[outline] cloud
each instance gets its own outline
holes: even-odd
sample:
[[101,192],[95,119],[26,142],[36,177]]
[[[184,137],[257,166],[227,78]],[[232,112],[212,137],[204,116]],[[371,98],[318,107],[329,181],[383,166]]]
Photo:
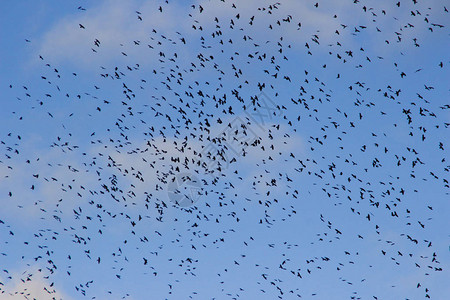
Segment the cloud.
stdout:
[[[206,11],[201,14],[196,14],[195,18],[201,21],[208,21],[212,22],[215,16],[224,22],[228,22],[228,19],[234,19],[237,28],[244,26],[254,34],[262,38],[277,36],[278,38],[281,33],[283,37],[292,42],[310,38],[310,36],[319,32],[322,37],[330,37],[339,26],[339,20],[332,17],[333,15],[345,12],[349,5],[342,3],[330,2],[327,9],[315,8],[313,3],[307,3],[303,1],[287,0],[275,5],[273,1],[259,1],[255,0],[243,1],[236,4],[237,9],[233,8],[230,3],[215,1],[217,2],[204,0],[199,2]],[[251,26],[248,26],[252,16],[254,18]],[[289,22],[282,20],[288,17],[291,17]],[[272,30],[269,29],[269,25],[272,25]],[[298,22],[301,26],[299,31]],[[276,22],[280,20],[280,25]],[[236,17],[239,13],[239,19]]]
[[[196,58],[199,48],[199,38],[211,39],[211,33],[220,29],[224,34],[222,38],[225,42],[229,37],[236,41],[244,34],[251,37],[254,43],[261,44],[268,40],[277,41],[282,37],[284,43],[303,49],[306,42],[317,51],[327,52],[332,49],[323,45],[334,45],[334,51],[357,49],[364,45],[368,55],[386,55],[392,51],[414,46],[412,38],[421,38],[428,31],[426,23],[411,16],[408,9],[397,10],[388,2],[366,4],[367,8],[363,9],[364,5],[338,1],[327,1],[319,3],[317,8],[314,4],[301,1],[287,0],[278,5],[273,5],[274,1],[261,1],[251,0],[238,2],[234,9],[229,1],[194,1],[195,9],[188,4],[171,3],[162,5],[163,12],[158,11],[160,4],[153,1],[146,2],[113,0],[105,1],[98,5],[65,17],[58,22],[47,32],[42,35],[38,53],[51,62],[58,63],[70,63],[77,67],[92,67],[92,63],[104,65],[112,64],[116,65],[123,61],[144,64],[151,64],[157,60],[160,51],[177,51],[179,56]],[[180,43],[180,37],[185,37],[188,42],[186,46]],[[229,26],[233,20],[235,30],[230,31]],[[402,43],[396,43],[398,37],[403,38]],[[100,43],[98,48],[94,43],[97,39]],[[198,41],[197,43],[189,43],[190,39]],[[420,2],[416,8],[424,8]],[[413,24],[414,28],[408,28],[409,24]],[[197,26],[197,30],[193,30],[192,25]],[[343,47],[336,46],[338,41]],[[155,28],[158,34],[152,33]],[[384,42],[390,40],[389,45]],[[386,9],[387,14],[382,13]],[[253,16],[254,20],[249,24]],[[313,41],[319,42],[320,46]],[[215,21],[216,16],[219,22]]]
[[[141,5],[136,1],[115,1],[106,1],[95,7],[89,8],[86,12],[70,15],[61,20],[47,32],[43,35],[41,45],[38,52],[45,58],[55,62],[64,62],[68,61],[78,66],[90,67],[93,62],[107,64],[120,57],[124,57],[121,52],[134,57],[138,55],[146,61],[152,61],[149,56],[151,56],[148,45],[152,44],[150,37],[154,28],[158,29],[158,34],[166,32],[175,32],[174,28],[180,20],[180,14],[178,5],[165,6],[164,13],[160,13],[154,1],[147,2]],[[134,42],[140,43],[139,48]],[[97,39],[99,44],[95,45]],[[85,28],[80,28],[80,24]],[[140,12],[139,16],[136,11]],[[138,17],[142,18],[141,22]]]
[[73,299],[50,283],[46,280],[38,267],[35,266],[28,270],[23,270],[20,272],[13,272],[12,275],[7,278],[0,277],[0,298],[4,300],[29,299],[48,300],[65,299]]
[[[306,151],[302,138],[285,126],[267,122],[262,128],[259,124],[246,123],[248,119],[246,113],[223,118],[221,124],[211,121],[212,125],[208,127],[209,133],[202,138],[192,139],[188,136],[187,143],[182,134],[180,138],[158,136],[148,140],[138,140],[130,141],[129,146],[118,149],[113,147],[93,147],[90,151],[92,155],[102,152],[102,160],[97,162],[102,168],[103,178],[111,173],[117,176],[117,185],[124,192],[116,196],[124,196],[136,203],[143,201],[148,194],[165,201],[168,196],[169,183],[179,174],[190,174],[200,180],[202,189],[207,189],[211,182],[237,170],[240,174],[269,168],[280,171],[291,161],[290,152],[295,154],[296,160],[304,157]],[[242,124],[246,126],[246,134],[243,134]],[[260,142],[254,145],[255,139]],[[216,154],[219,150],[223,155]],[[256,166],[263,161],[263,165]],[[239,134],[234,132],[239,129]]]
[[[77,193],[83,193],[86,191],[79,188],[82,186],[88,190],[92,183],[96,183],[96,178],[94,174],[86,171],[86,167],[83,166],[82,157],[76,153],[72,152],[63,153],[57,148],[49,148],[51,149],[40,148],[33,142],[27,142],[24,149],[32,149],[30,154],[27,150],[21,151],[21,156],[12,159],[7,163],[13,169],[7,170],[4,168],[0,168],[0,176],[2,176],[2,180],[0,180],[0,193],[7,196],[11,191],[11,201],[3,201],[2,206],[2,218],[17,221],[17,217],[20,216],[21,224],[31,225],[41,217],[45,211],[46,217],[51,217],[50,212],[61,211],[70,211],[79,205],[80,201],[71,201],[71,199],[80,199]],[[30,161],[28,164],[23,157],[28,157]]]
[[[90,67],[93,62],[107,64],[115,60],[124,58],[121,53],[124,52],[134,60],[142,58],[142,63],[151,62],[160,53],[149,51],[148,45],[153,46],[157,42],[151,39],[153,29],[157,30],[159,40],[161,34],[177,39],[181,36],[199,37],[207,32],[216,30],[214,18],[218,17],[221,28],[228,28],[229,19],[235,19],[237,28],[244,27],[257,42],[265,41],[269,36],[278,38],[280,34],[291,43],[297,43],[303,47],[305,40],[309,41],[314,34],[319,34],[324,41],[330,42],[334,37],[334,30],[339,27],[339,21],[330,17],[330,13],[315,9],[302,2],[294,1],[283,2],[271,17],[266,18],[267,11],[258,11],[257,7],[268,7],[271,2],[267,1],[265,6],[258,1],[246,1],[238,3],[239,10],[233,9],[229,3],[221,2],[199,1],[195,9],[189,6],[183,7],[177,4],[164,5],[162,14],[158,9],[159,6],[152,1],[141,4],[137,1],[106,1],[96,7],[89,8],[86,12],[74,14],[66,17],[58,22],[47,32],[43,34],[42,42],[39,48],[39,55],[54,62],[70,62],[78,66]],[[278,19],[286,17],[292,15],[294,24],[283,23],[282,27],[275,24]],[[191,44],[183,47],[180,51],[191,51],[193,55],[198,45]],[[256,14],[254,25],[249,27],[248,22],[252,14]],[[204,31],[191,29],[194,24],[204,27]],[[161,49],[172,49],[174,45],[169,43],[166,47],[159,45]],[[236,30],[227,34],[240,36],[240,32]],[[302,22],[302,30],[297,31],[297,22]],[[205,12],[199,13],[198,6],[205,7]],[[238,12],[242,15],[238,23],[236,18]],[[336,6],[341,11],[345,11],[341,4]],[[93,43],[97,39],[100,43],[99,48]],[[267,30],[270,23],[275,30]],[[139,46],[133,42],[140,42]],[[81,23],[84,28],[79,28]],[[141,22],[138,17],[142,18]]]

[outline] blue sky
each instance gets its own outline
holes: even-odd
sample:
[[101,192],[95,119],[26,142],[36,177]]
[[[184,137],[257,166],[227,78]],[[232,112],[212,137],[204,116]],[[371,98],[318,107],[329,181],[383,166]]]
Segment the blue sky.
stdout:
[[[86,299],[295,299],[375,299],[444,299],[449,293],[450,234],[448,193],[449,59],[448,13],[442,1],[401,1],[400,6],[388,1],[319,1],[282,1],[278,4],[262,1],[175,1],[5,1],[0,12],[1,47],[0,174],[0,290],[2,299]],[[195,205],[182,207],[174,203],[174,194],[196,194]],[[169,182],[186,173],[190,180],[173,192]],[[263,122],[251,113],[264,114]]]

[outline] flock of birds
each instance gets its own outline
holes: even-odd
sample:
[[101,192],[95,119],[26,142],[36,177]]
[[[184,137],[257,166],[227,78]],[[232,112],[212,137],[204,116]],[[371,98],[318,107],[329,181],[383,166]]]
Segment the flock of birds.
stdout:
[[[435,218],[444,218],[449,187],[448,140],[449,114],[448,87],[439,86],[448,78],[449,53],[441,52],[442,57],[417,57],[435,35],[448,37],[448,28],[438,20],[448,20],[448,11],[442,2],[411,1],[385,2],[349,1],[342,12],[327,11],[326,3],[302,1],[306,16],[291,8],[301,4],[289,1],[265,4],[219,0],[181,7],[180,26],[149,26],[147,20],[168,14],[181,4],[165,1],[134,12],[129,22],[141,35],[130,35],[131,40],[107,40],[86,22],[74,26],[91,44],[85,51],[90,63],[87,70],[38,54],[41,72],[33,83],[11,83],[8,88],[17,95],[12,117],[17,125],[1,137],[0,183],[5,210],[0,211],[0,267],[14,260],[39,269],[18,274],[1,267],[0,298],[15,295],[33,299],[31,291],[5,288],[18,277],[25,284],[41,273],[49,284],[45,289],[49,298],[57,298],[56,287],[63,282],[74,282],[76,296],[97,299],[103,288],[107,299],[127,298],[140,288],[125,280],[165,283],[154,287],[158,292],[147,291],[149,299],[178,299],[252,299],[322,299],[328,283],[319,276],[343,282],[346,291],[334,299],[384,299],[382,289],[399,288],[399,296],[434,297],[427,278],[449,278],[446,270],[435,247],[439,233],[429,231]],[[380,278],[364,285],[372,267],[359,259],[365,253],[400,277],[411,271],[422,279],[396,287]],[[29,134],[33,129],[20,130],[23,123],[31,121],[42,136],[38,142]],[[24,233],[16,221],[20,216],[37,220]],[[79,6],[76,14],[88,14],[92,8]],[[215,274],[207,272],[216,265],[226,266]],[[345,269],[351,270],[352,280],[341,277]],[[206,285],[225,286],[209,291]]]

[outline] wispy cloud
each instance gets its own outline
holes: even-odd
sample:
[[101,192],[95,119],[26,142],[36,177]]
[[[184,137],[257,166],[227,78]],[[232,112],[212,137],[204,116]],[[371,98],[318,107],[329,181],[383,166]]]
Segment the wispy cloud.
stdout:
[[[173,29],[180,20],[180,14],[176,5],[167,6],[163,14],[159,12],[156,5],[153,1],[140,4],[136,1],[105,1],[97,7],[88,10],[82,13],[76,13],[61,20],[52,28],[43,35],[42,42],[38,50],[39,54],[56,62],[68,61],[77,65],[88,66],[92,63],[108,63],[113,59],[121,56],[123,52],[129,55],[144,55],[148,58],[151,54],[147,46],[150,42],[150,35],[155,27],[158,31],[174,31]],[[136,49],[134,42],[142,43],[141,48]]]
[[[94,174],[87,172],[81,160],[81,156],[74,153],[63,153],[55,148],[48,149],[37,148],[32,143],[27,146],[33,150],[29,163],[22,159],[13,159],[7,163],[13,169],[0,168],[0,174],[3,178],[0,182],[0,191],[2,195],[12,195],[8,197],[14,201],[4,201],[2,205],[2,211],[6,218],[19,215],[27,220],[27,224],[31,225],[41,217],[43,212],[48,212],[56,210],[70,210],[78,205],[76,201],[67,200],[68,196],[74,197],[78,198],[79,189],[82,185],[87,191],[96,178]],[[40,159],[31,159],[31,157],[36,157]],[[76,193],[74,188],[78,188]]]
[[54,286],[54,284],[48,282],[43,275],[41,270],[36,265],[27,269],[12,272],[4,273],[0,277],[0,298],[5,300],[26,299],[52,300],[61,299],[73,299],[64,292]]

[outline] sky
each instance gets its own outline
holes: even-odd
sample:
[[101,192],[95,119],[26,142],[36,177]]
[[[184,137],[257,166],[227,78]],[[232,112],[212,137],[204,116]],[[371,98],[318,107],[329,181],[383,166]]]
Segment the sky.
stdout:
[[278,1],[105,1],[2,1],[0,13],[0,102],[0,299],[385,299],[445,299],[450,293],[450,224],[448,143],[449,111],[449,12],[443,1]]

